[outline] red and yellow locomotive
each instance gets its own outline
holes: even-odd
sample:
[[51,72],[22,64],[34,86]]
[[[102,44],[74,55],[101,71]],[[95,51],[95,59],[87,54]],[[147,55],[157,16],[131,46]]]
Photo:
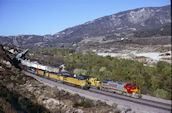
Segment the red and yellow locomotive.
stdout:
[[100,88],[102,90],[103,90],[116,93],[124,95],[129,96],[136,98],[141,98],[140,90],[139,89],[136,85],[137,84],[132,83],[122,82],[117,82],[105,80],[103,80],[101,85]]

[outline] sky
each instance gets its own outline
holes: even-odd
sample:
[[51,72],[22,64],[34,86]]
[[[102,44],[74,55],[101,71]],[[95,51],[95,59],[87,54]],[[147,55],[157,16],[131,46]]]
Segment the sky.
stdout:
[[3,36],[17,35],[28,34],[43,35],[50,34],[54,34],[67,28],[75,26],[97,18],[117,13],[123,11],[137,8],[146,7],[156,7],[163,6],[171,4],[170,0],[0,0],[0,35]]

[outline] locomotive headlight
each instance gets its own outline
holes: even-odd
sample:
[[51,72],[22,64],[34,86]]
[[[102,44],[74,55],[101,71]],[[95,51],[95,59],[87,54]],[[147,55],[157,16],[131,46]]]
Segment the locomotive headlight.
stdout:
[[132,94],[132,97],[135,97],[136,93],[134,91]]

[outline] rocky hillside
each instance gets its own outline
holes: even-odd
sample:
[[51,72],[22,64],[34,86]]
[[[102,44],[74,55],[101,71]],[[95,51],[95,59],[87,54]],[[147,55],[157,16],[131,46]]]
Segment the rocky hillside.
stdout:
[[[40,47],[40,48],[49,47],[70,47],[84,40],[90,39],[111,40],[125,37],[129,38],[137,36],[141,37],[146,35],[142,32],[149,30],[150,31],[154,31],[157,29],[161,29],[163,26],[170,25],[166,28],[171,28],[171,15],[170,17],[171,11],[171,7],[169,4],[168,6],[158,7],[150,7],[140,8],[132,10],[130,10],[107,16],[96,19],[74,27],[68,28],[53,35],[46,35],[42,36],[34,35],[30,35],[6,36],[0,36],[0,43],[10,43],[16,46],[26,48],[32,48],[34,49]],[[168,35],[169,37],[169,33],[168,33],[161,31],[160,36],[162,35],[164,36]]]
[[143,37],[153,37],[157,36],[155,37],[162,36],[171,36],[171,23],[169,24],[167,24],[159,28],[154,29],[150,29],[146,30],[137,31],[134,33],[134,37],[140,37],[138,38]]

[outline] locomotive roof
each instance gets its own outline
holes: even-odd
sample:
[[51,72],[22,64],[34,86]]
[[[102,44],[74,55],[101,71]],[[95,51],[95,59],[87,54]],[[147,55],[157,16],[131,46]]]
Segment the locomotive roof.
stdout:
[[85,79],[89,79],[93,77],[86,75],[78,75],[81,76]]
[[106,80],[102,80],[102,82],[115,84],[119,84],[122,85],[127,84],[127,82],[119,81],[114,81]]

